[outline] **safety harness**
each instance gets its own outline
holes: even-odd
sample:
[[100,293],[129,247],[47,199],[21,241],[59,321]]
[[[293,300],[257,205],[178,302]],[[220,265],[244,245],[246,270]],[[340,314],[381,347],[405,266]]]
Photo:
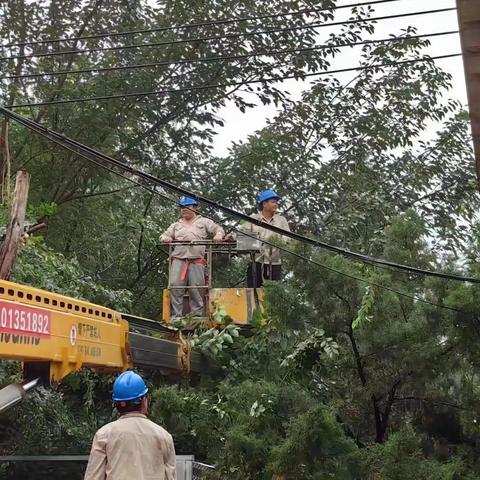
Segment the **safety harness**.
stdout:
[[192,259],[186,258],[181,258],[173,257],[174,259],[182,261],[184,263],[181,274],[181,280],[183,281],[187,278],[187,274],[190,266],[192,264],[204,266],[208,265],[205,259],[196,258]]

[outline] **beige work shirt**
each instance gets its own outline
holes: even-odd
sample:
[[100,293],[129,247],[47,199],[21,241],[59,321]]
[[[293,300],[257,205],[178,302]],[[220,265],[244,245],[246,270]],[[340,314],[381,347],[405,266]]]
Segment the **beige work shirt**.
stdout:
[[[281,258],[281,252],[279,249],[263,243],[260,252],[256,257],[257,262],[266,264],[279,265],[282,263]],[[281,239],[285,241],[289,241],[289,238],[253,224],[247,223],[242,226],[243,230],[248,233],[258,234],[258,238],[261,240],[270,241],[274,239]],[[276,213],[269,221],[264,217],[262,213],[251,214],[251,217],[279,228],[289,231],[290,230],[287,220],[282,216]]]
[[[181,219],[170,226],[160,237],[163,242],[168,236],[175,241],[187,242],[207,240],[210,236],[214,236],[218,233],[225,234],[223,228],[211,220],[197,215],[192,223],[188,223]],[[205,246],[194,246],[180,245],[174,247],[173,257],[182,259],[191,258],[203,258],[205,254]]]
[[176,480],[176,459],[173,441],[171,435],[164,429],[150,420],[141,413],[134,412],[122,415],[119,419],[104,426],[98,430],[94,438],[84,480]]

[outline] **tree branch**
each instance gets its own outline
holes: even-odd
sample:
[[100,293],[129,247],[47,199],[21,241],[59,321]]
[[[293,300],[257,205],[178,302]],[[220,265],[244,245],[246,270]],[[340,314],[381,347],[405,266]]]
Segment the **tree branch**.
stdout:
[[425,403],[429,403],[433,405],[447,406],[453,408],[460,410],[468,411],[470,410],[460,405],[449,402],[442,401],[438,401],[422,397],[410,396],[403,397],[395,397],[393,400],[394,403],[398,402],[415,401]]
[[351,324],[350,323],[349,329],[347,334],[351,344],[357,368],[357,372],[363,386],[365,387],[367,383],[366,375],[364,369],[363,361],[361,356],[354,336],[353,331]]
[[75,196],[71,197],[59,202],[58,205],[64,204],[72,201],[82,199],[100,196],[104,196],[113,194],[139,187],[138,185],[134,185],[126,187],[120,188],[113,190],[93,193]]
[[[140,232],[140,236],[137,251],[137,277],[140,276],[142,269],[141,260],[141,256],[143,244],[145,228],[145,224],[146,223],[142,222]],[[152,193],[149,197],[143,213],[143,217],[144,221],[147,216],[149,210],[154,196]]]

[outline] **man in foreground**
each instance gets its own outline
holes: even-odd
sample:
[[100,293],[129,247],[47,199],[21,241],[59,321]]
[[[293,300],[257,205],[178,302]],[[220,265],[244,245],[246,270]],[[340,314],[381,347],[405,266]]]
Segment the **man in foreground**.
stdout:
[[132,371],[126,371],[117,377],[114,384],[112,397],[116,408],[120,414],[119,419],[104,426],[98,430],[94,438],[84,480],[176,480],[176,461],[174,445],[171,435],[164,429],[147,418],[148,403],[147,394],[148,390],[141,376]]

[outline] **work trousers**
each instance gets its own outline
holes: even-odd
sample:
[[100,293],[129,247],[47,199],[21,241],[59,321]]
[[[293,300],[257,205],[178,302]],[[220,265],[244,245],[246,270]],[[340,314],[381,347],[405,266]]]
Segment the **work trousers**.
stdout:
[[[188,262],[188,269],[182,280],[186,265],[186,260],[173,258],[172,260],[170,274],[170,287],[198,286],[205,287],[205,269],[204,265]],[[188,288],[191,314],[195,316],[203,316],[204,303],[203,298],[203,289],[199,288]],[[171,288],[170,292],[171,304],[171,317],[179,317],[183,316],[183,298],[186,288]]]
[[258,262],[255,262],[255,273],[254,271],[253,264],[250,264],[247,271],[247,288],[261,288],[265,280],[279,281],[282,280],[282,268],[281,264],[262,264]]

